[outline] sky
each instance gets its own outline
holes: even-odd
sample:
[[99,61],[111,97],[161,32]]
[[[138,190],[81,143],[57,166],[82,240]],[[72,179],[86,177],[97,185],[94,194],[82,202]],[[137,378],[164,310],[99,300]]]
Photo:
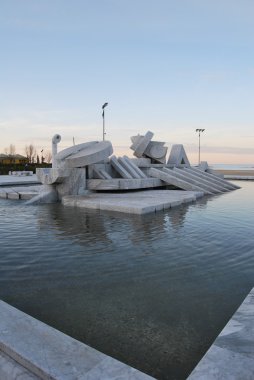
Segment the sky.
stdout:
[[154,132],[154,141],[164,141],[169,148],[174,144],[183,144],[191,163],[195,164],[198,160],[198,137],[197,128],[205,129],[201,136],[201,159],[211,163],[254,164],[254,0],[249,0],[85,0],[0,0],[0,153],[14,143],[17,153],[24,154],[26,145],[34,144],[38,151],[51,149],[51,137],[58,132],[62,138],[59,151],[73,144],[73,136],[76,143],[102,139],[102,104],[109,102],[105,112],[106,139],[111,141],[116,155],[126,154],[132,156],[130,135],[144,134],[149,130]]

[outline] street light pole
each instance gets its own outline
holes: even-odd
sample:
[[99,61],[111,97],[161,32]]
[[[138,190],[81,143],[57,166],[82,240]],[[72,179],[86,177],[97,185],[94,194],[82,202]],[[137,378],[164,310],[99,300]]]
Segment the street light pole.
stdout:
[[200,134],[206,130],[204,129],[196,129],[196,133],[197,131],[199,135],[199,149],[198,162],[200,166]]
[[104,103],[102,107],[103,113],[102,112],[103,124],[103,142],[105,139],[105,134],[106,136],[105,127],[105,114],[104,110],[106,106],[107,108],[108,103],[106,103],[108,102]]

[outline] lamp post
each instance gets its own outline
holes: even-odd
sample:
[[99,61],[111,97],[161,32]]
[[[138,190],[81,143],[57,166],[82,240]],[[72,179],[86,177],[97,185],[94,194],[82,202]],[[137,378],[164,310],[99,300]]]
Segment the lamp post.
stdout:
[[204,129],[196,129],[196,133],[197,131],[199,135],[199,151],[198,162],[200,166],[200,134],[206,130]]
[[104,111],[105,107],[109,106],[108,105],[107,101],[106,103],[104,103],[102,107],[103,113],[102,112],[103,124],[103,142],[105,139],[105,133],[106,135],[105,128],[105,116]]
[[42,147],[41,154],[41,163],[44,163],[44,159],[43,154],[44,149]]

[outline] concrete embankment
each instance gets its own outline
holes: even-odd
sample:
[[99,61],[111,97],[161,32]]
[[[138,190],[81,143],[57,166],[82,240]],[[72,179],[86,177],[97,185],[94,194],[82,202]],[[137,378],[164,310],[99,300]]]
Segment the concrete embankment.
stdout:
[[254,378],[254,321],[254,287],[221,332],[213,344],[188,378],[188,380],[250,380]]
[[[27,315],[0,300],[0,379],[17,380],[31,380],[50,379],[54,380],[97,379],[111,379],[148,380],[153,378],[90,347]],[[188,380],[246,380],[253,379],[254,369],[253,357],[254,353],[254,324],[253,320],[254,310],[254,288],[253,288],[204,356],[188,378]]]
[[0,303],[0,380],[39,380],[44,379],[61,380],[92,379],[100,379],[153,380],[151,377],[123,363],[96,350],[72,338],[49,326],[16,309],[1,300]]

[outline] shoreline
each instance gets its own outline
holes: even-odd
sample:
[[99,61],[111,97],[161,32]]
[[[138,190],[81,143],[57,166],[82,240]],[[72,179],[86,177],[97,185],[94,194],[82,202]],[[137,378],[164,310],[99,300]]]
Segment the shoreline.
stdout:
[[254,176],[254,170],[243,170],[237,169],[239,170],[222,169],[214,169],[215,172],[221,174],[226,175],[230,175],[247,176]]

